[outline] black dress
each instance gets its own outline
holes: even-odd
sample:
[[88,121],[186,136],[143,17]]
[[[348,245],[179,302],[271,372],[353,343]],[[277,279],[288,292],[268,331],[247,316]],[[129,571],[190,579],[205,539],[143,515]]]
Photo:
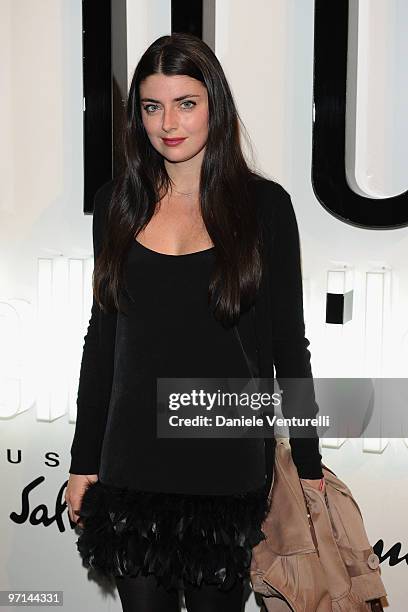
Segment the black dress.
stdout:
[[129,250],[125,267],[125,282],[121,297],[122,314],[118,312],[113,382],[98,481],[88,487],[82,499],[81,516],[84,526],[76,543],[85,565],[115,576],[153,573],[164,587],[182,588],[187,582],[198,585],[204,582],[228,589],[239,579],[249,575],[252,548],[265,537],[260,527],[267,512],[270,477],[265,466],[265,447],[263,438],[217,438],[173,439],[156,437],[156,381],[157,377],[208,378],[248,378],[250,374],[241,346],[233,330],[224,328],[214,317],[208,305],[208,287],[215,256],[214,248],[183,255],[170,255],[156,252],[135,241]]

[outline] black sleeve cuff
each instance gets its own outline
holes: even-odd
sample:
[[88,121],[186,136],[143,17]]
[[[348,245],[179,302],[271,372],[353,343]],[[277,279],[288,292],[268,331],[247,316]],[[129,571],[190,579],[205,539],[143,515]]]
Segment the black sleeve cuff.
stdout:
[[321,465],[322,456],[319,451],[319,437],[305,438],[297,438],[290,438],[290,443],[293,461],[296,467],[300,478],[311,479],[318,479],[323,477],[323,473]]

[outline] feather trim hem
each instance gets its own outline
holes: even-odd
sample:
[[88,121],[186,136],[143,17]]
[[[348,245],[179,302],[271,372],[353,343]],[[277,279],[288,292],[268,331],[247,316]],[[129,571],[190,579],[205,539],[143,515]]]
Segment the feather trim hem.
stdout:
[[116,487],[96,481],[88,486],[84,493],[79,516],[84,526],[77,541],[77,548],[86,567],[91,567],[103,574],[113,576],[136,576],[140,571],[143,575],[154,574],[158,582],[166,588],[183,589],[186,582],[199,586],[203,582],[216,585],[222,590],[227,590],[233,586],[236,580],[249,576],[252,548],[265,538],[261,526],[269,510],[269,502],[264,488],[240,494],[219,496],[173,494],[139,491]]

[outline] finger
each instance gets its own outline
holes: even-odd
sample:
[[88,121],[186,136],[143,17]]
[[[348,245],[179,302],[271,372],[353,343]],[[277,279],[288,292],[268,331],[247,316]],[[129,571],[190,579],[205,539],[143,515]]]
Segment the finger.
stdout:
[[80,511],[78,510],[74,510],[74,514],[78,516],[78,518],[74,519],[74,522],[82,528],[83,528],[83,523],[80,516]]
[[76,522],[75,521],[73,513],[73,510],[71,502],[69,502],[65,497],[65,502],[67,506],[68,510],[69,517],[72,522]]

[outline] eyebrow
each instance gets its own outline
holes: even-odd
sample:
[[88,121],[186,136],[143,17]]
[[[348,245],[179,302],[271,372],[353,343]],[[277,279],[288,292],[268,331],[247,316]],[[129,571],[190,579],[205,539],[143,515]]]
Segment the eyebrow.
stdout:
[[[174,101],[180,101],[186,98],[195,97],[200,97],[200,95],[198,94],[188,94],[174,98],[173,102]],[[144,102],[162,103],[160,101],[155,99],[149,98],[143,98],[139,101]]]

